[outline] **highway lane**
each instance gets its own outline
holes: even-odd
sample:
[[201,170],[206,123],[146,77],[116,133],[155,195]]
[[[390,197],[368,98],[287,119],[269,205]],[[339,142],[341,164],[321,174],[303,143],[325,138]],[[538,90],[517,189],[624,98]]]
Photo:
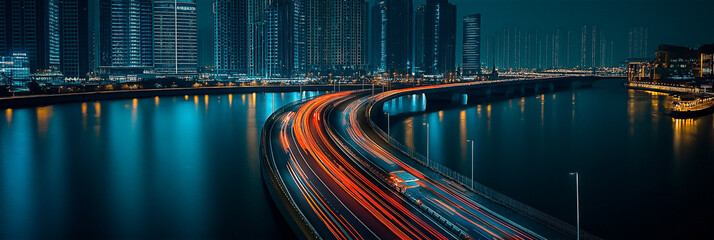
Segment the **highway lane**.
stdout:
[[269,126],[269,136],[280,141],[270,141],[272,161],[279,171],[292,197],[312,226],[325,238],[352,239],[398,238],[403,239],[444,239],[457,237],[422,212],[413,204],[391,189],[362,166],[354,166],[355,161],[349,158],[338,145],[331,141],[325,124],[321,119],[332,103],[351,93],[338,93],[321,97],[294,108],[278,117],[274,125]]
[[379,97],[387,97],[383,94],[371,98],[352,99],[349,104],[342,106],[342,114],[337,116],[333,120],[333,124],[340,126],[335,128],[348,146],[363,157],[379,166],[384,172],[405,171],[418,178],[419,187],[405,190],[405,195],[415,198],[419,203],[436,212],[450,224],[455,226],[456,231],[466,231],[469,236],[480,239],[540,239],[541,237],[482,206],[467,197],[469,194],[455,187],[442,179],[431,179],[420,171],[404,163],[400,160],[407,157],[397,150],[380,147],[389,145],[373,133],[364,132],[364,129],[369,129],[366,116],[366,105],[368,101],[372,101]]

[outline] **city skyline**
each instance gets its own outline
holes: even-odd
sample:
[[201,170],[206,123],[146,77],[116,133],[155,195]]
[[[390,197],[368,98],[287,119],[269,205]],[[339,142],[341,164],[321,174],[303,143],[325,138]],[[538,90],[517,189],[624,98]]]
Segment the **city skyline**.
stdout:
[[[711,42],[714,37],[714,32],[697,31],[697,26],[692,26],[692,22],[706,22],[707,9],[714,7],[714,2],[703,0],[692,0],[680,1],[668,0],[646,1],[637,0],[615,1],[594,1],[590,0],[578,1],[533,1],[511,0],[503,1],[483,0],[479,1],[465,0],[451,0],[457,7],[457,19],[461,19],[468,15],[480,13],[483,19],[482,36],[490,36],[506,27],[518,27],[523,29],[545,31],[554,31],[559,28],[576,30],[583,25],[599,25],[607,35],[611,36],[615,44],[615,59],[623,59],[628,57],[627,37],[629,28],[644,27],[652,27],[660,25],[682,27],[672,27],[653,29],[650,34],[649,49],[652,55],[659,44],[683,45],[694,48]],[[212,40],[212,8],[211,4],[212,0],[198,0],[199,3],[208,3],[198,6],[199,16],[199,28],[204,28],[199,38]],[[203,56],[200,60],[200,65],[211,65],[211,46],[203,46],[199,54]],[[462,28],[459,20],[457,31],[457,64],[461,64]],[[414,10],[425,3],[425,0],[418,0],[413,3]],[[604,20],[596,17],[605,12],[611,19]],[[662,15],[673,17],[665,19],[654,17]],[[369,0],[371,6],[375,1]],[[511,17],[528,15],[528,17]]]
[[[710,3],[695,0],[673,5],[672,1],[654,1],[656,9],[638,0],[625,1],[615,7],[609,2],[580,1],[574,2],[547,1],[543,2],[434,0],[355,0],[336,2],[317,0],[283,1],[159,0],[111,0],[91,1],[47,0],[37,1],[13,0],[1,5],[3,17],[7,22],[2,29],[0,51],[5,58],[15,53],[27,53],[30,71],[35,79],[82,81],[96,77],[113,81],[133,81],[155,77],[198,77],[199,67],[215,67],[219,73],[227,71],[238,77],[291,78],[310,76],[358,76],[372,73],[409,74],[447,77],[451,73],[461,74],[465,66],[472,74],[475,68],[502,69],[513,71],[570,68],[585,70],[610,67],[624,67],[628,60],[645,60],[654,56],[657,47],[663,44],[696,48],[707,43],[713,33],[699,30],[694,22],[707,14],[695,14]],[[465,21],[475,14],[480,15],[478,40],[467,34]],[[649,28],[664,21],[668,26],[683,25],[663,36],[661,28]],[[607,13],[607,17],[593,21],[598,14]],[[675,5],[674,10],[662,6]]]

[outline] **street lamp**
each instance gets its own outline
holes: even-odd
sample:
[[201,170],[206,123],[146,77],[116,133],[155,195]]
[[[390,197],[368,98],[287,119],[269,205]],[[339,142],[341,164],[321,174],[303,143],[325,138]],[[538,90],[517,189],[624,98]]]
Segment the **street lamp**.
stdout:
[[389,112],[384,112],[385,115],[386,113],[387,119],[387,124],[388,136],[391,136],[390,131],[390,116]]
[[427,132],[427,154],[426,158],[427,162],[426,162],[427,164],[427,168],[429,165],[429,150],[430,152],[429,145],[430,145],[429,142],[430,142],[429,135],[429,123],[423,123],[424,126],[426,126]]
[[575,176],[576,184],[576,210],[577,232],[577,240],[581,239],[580,238],[580,218],[579,199],[579,173],[577,172],[572,172],[568,174],[572,176],[574,175]]
[[473,190],[474,186],[474,141],[472,140],[467,140],[467,143],[471,143],[471,179],[471,187]]

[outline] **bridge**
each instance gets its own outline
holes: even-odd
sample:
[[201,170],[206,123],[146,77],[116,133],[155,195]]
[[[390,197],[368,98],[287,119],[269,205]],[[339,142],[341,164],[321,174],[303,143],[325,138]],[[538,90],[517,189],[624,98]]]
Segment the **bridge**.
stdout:
[[[372,95],[370,91],[339,92],[293,103],[278,110],[267,121],[261,137],[262,165],[263,175],[271,195],[284,215],[299,235],[309,239],[394,239],[573,239],[577,236],[575,227],[479,184],[436,163],[424,161],[423,157],[389,137],[375,122],[383,122],[382,106],[385,102],[405,95],[424,94],[428,103],[459,103],[518,96],[575,87],[591,86],[597,77],[563,77],[554,78],[523,79],[430,86],[395,90]],[[581,231],[581,239],[600,239],[595,236]]]

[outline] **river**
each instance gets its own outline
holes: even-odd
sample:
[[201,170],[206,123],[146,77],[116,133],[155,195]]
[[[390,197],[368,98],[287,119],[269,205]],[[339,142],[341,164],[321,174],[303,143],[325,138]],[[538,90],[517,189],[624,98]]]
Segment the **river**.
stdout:
[[0,114],[0,239],[107,239],[278,239],[293,238],[294,234],[275,207],[266,189],[261,175],[259,157],[259,139],[264,122],[275,109],[290,102],[318,94],[282,93],[184,96],[65,104],[33,108],[3,110]]

